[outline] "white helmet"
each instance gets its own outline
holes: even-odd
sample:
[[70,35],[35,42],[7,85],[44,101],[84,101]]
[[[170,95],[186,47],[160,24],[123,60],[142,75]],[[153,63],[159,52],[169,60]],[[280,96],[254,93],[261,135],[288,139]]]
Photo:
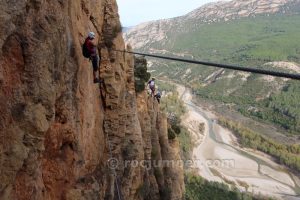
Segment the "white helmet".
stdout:
[[95,33],[94,32],[90,32],[89,31],[88,36],[90,39],[94,39],[95,37]]

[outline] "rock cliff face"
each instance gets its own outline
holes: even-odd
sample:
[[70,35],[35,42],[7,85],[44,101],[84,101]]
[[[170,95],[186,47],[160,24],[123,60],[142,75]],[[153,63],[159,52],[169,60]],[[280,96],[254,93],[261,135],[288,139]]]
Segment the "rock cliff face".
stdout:
[[[143,144],[144,151],[143,152],[144,159],[151,165],[150,170],[144,172],[144,193],[145,199],[181,199],[183,192],[183,184],[184,180],[183,171],[183,167],[181,161],[179,149],[179,144],[177,140],[168,140],[167,129],[167,117],[163,114],[157,111],[159,110],[159,106],[157,102],[153,102],[152,98],[147,97],[146,93],[138,94],[138,115],[142,130]],[[150,191],[146,189],[150,187]]]
[[[122,199],[174,199],[182,196],[183,181],[182,168],[178,166],[155,166],[151,162],[148,167],[132,165],[132,161],[171,159],[179,159],[177,142],[168,142],[166,119],[159,111],[158,105],[144,94],[140,94],[137,99],[134,87],[133,58],[129,55],[112,51],[113,48],[124,50],[125,46],[120,31],[120,24],[115,0],[73,1],[18,0],[20,1],[2,1],[0,9],[0,174],[0,199],[35,199],[39,200],[44,199],[117,199],[117,187],[120,188]],[[81,46],[88,31],[94,31],[97,35],[98,48],[102,56],[100,75],[105,82],[99,86],[92,83],[92,70],[90,64],[81,54]],[[111,166],[106,164],[111,155],[117,160],[116,177]]]

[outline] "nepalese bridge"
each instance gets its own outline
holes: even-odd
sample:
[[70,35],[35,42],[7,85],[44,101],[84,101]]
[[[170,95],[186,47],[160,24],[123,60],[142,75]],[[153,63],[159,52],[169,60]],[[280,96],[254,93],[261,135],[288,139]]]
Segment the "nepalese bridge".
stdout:
[[129,51],[123,50],[115,50],[113,51],[121,52],[138,55],[156,58],[181,62],[200,65],[209,66],[220,68],[247,72],[259,74],[268,75],[277,77],[293,79],[298,80],[300,80],[300,74],[294,73],[296,74],[282,72],[262,69],[251,67],[245,67],[232,65],[224,64],[209,62],[193,60],[175,57],[164,56],[160,55],[142,53]]

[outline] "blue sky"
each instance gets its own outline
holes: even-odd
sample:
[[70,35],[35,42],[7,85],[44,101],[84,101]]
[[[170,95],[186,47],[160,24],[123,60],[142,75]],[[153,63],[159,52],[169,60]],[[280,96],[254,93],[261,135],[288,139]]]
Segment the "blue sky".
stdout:
[[119,13],[121,18],[122,25],[126,27],[136,25],[143,22],[159,19],[169,18],[183,15],[197,8],[206,3],[215,1],[217,0],[117,0],[119,9]]

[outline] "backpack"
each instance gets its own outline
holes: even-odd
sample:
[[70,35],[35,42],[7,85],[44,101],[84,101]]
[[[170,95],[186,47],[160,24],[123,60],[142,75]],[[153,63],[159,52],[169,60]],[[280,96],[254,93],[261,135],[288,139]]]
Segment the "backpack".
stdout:
[[85,58],[90,58],[90,56],[91,56],[87,47],[86,42],[84,42],[84,44],[82,46],[82,53]]

